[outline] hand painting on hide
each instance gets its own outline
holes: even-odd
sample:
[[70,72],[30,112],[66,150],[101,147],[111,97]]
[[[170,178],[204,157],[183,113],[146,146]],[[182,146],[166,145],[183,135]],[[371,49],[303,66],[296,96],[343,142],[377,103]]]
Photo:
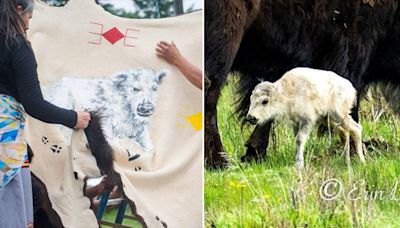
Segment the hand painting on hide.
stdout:
[[45,97],[53,103],[65,108],[69,108],[77,110],[83,110],[100,111],[103,116],[103,124],[106,135],[109,141],[128,138],[141,147],[146,152],[150,151],[153,147],[150,137],[148,126],[149,122],[149,117],[154,113],[158,94],[158,90],[167,74],[167,70],[162,70],[158,72],[148,67],[141,68],[119,72],[112,75],[110,79],[89,79],[65,77],[55,84],[47,87],[42,86],[42,90]]

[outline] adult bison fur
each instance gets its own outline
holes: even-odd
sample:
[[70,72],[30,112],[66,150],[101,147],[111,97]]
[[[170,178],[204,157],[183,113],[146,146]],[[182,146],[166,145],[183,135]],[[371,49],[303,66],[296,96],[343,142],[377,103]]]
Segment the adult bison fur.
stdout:
[[[275,81],[288,70],[300,66],[333,71],[351,81],[361,97],[367,86],[375,84],[390,85],[383,90],[393,95],[400,84],[400,19],[399,0],[222,0],[218,1],[205,1],[205,71],[209,83],[205,89],[206,101],[205,107],[206,111],[205,125],[206,129],[206,164],[211,167],[221,167],[227,164],[220,152],[224,151],[218,131],[217,122],[216,107],[222,86],[230,72],[237,72],[240,76],[238,88],[237,115],[243,120],[248,110],[251,92],[260,80]],[[257,126],[246,143],[246,156],[261,158],[265,156],[272,120],[262,125]],[[358,120],[358,103],[352,113],[353,119]]]
[[[62,223],[60,218],[56,212],[52,207],[52,204],[49,198],[46,186],[38,177],[31,172],[32,189],[33,203],[34,227],[59,228],[64,227]],[[32,161],[34,155],[32,150],[28,144],[27,149],[29,161]]]

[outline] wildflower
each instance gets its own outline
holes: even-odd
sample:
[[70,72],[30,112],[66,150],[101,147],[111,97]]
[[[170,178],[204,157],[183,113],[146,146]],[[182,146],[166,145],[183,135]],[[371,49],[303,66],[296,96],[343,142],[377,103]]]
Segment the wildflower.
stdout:
[[235,181],[230,181],[229,184],[229,186],[235,189],[242,189],[247,187],[248,186],[244,183]]

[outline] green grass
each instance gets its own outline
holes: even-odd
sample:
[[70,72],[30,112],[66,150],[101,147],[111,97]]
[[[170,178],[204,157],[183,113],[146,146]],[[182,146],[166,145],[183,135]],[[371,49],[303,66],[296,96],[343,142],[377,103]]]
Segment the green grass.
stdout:
[[[118,209],[117,207],[113,207],[113,208],[106,209],[106,210],[103,216],[102,220],[114,223],[117,215]],[[141,224],[138,221],[129,219],[128,218],[124,218],[122,224],[123,225],[134,228],[142,228]],[[125,216],[126,215],[132,215],[130,208],[128,207],[126,210]],[[104,228],[109,227],[109,226],[102,225],[101,227]]]
[[[315,129],[306,145],[305,156],[305,169],[300,172],[294,168],[295,156],[295,139],[291,128],[282,123],[278,123],[274,128],[274,136],[270,140],[267,160],[260,163],[240,163],[240,158],[245,152],[244,144],[251,132],[252,126],[241,127],[240,122],[233,116],[235,96],[234,79],[223,90],[218,106],[218,120],[220,132],[225,149],[229,157],[230,166],[227,170],[213,171],[205,170],[205,226],[228,227],[384,227],[400,227],[400,183],[395,194],[399,201],[389,199],[393,186],[400,178],[400,142],[399,137],[400,131],[400,119],[385,109],[385,104],[378,99],[373,99],[369,102],[363,101],[361,107],[360,116],[363,129],[363,140],[380,138],[380,143],[370,146],[366,153],[367,165],[359,164],[357,155],[352,157],[352,173],[348,169],[337,136],[333,135],[331,141],[327,135],[318,138]],[[323,199],[320,195],[320,189],[323,182],[334,177],[343,183],[343,190],[337,199],[329,201]],[[376,110],[386,110],[377,121],[374,115]],[[350,201],[349,197],[364,196],[360,199]],[[386,199],[373,196],[385,193]],[[358,191],[351,191],[355,187]],[[365,180],[365,185],[360,181]],[[348,198],[348,192],[352,192]],[[329,189],[332,193],[334,188]]]

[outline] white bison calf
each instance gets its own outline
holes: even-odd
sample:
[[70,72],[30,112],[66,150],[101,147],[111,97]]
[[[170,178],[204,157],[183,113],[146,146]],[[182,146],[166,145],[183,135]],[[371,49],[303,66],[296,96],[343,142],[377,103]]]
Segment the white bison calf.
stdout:
[[267,121],[275,119],[285,119],[290,121],[293,125],[296,136],[296,166],[300,168],[304,167],[304,158],[303,154],[305,144],[315,122],[330,120],[331,126],[336,126],[345,138],[347,159],[349,160],[349,135],[353,138],[356,147],[356,151],[361,161],[365,162],[362,150],[362,146],[361,135],[362,127],[351,118],[350,113],[356,102],[356,90],[349,81],[341,77],[333,72],[308,68],[296,68],[287,72],[276,83],[264,82],[257,85],[253,91],[251,97],[251,102],[247,117],[250,122],[254,124],[261,124]]

